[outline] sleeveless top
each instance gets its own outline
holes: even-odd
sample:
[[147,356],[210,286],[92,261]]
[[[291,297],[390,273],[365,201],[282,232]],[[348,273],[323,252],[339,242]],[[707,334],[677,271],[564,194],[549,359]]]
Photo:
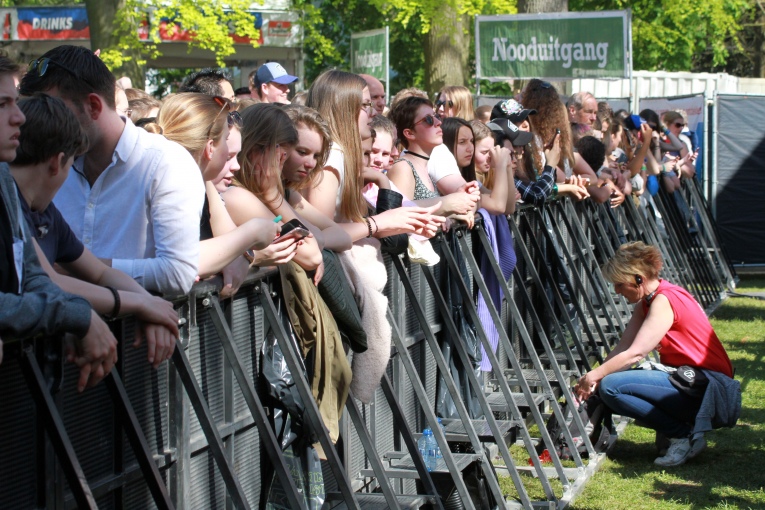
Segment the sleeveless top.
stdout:
[[[668,299],[674,314],[674,319],[671,327],[657,347],[662,363],[675,367],[687,365],[722,373],[729,377],[733,377],[733,372],[731,362],[723,346],[714,331],[704,311],[694,298],[685,289],[661,279],[656,294],[662,294]],[[650,305],[642,300],[643,311],[647,314]]]
[[413,173],[415,181],[414,195],[412,200],[416,200],[434,198],[441,196],[431,178],[431,183],[436,191],[431,191],[423,182],[419,176],[411,161],[401,158],[394,162],[394,164],[402,161],[407,163],[410,167]]

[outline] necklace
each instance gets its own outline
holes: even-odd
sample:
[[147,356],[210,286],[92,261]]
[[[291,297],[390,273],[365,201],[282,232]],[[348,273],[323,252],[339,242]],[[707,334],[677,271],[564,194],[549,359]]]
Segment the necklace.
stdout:
[[428,159],[429,161],[430,157],[414,152],[408,150],[404,150],[405,154],[409,154],[416,157],[427,161]]

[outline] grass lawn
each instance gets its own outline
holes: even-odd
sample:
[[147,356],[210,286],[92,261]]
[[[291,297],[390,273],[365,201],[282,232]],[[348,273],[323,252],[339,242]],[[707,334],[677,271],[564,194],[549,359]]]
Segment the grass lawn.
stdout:
[[[656,456],[653,431],[632,425],[628,426],[624,435],[618,439],[613,451],[572,506],[572,510],[693,509],[717,508],[738,509],[765,509],[765,300],[733,297],[726,300],[711,318],[713,326],[728,352],[744,391],[741,417],[734,429],[720,429],[707,434],[708,448],[701,455],[679,467],[662,469],[652,463]],[[765,292],[765,278],[742,278],[737,289],[738,293]]]

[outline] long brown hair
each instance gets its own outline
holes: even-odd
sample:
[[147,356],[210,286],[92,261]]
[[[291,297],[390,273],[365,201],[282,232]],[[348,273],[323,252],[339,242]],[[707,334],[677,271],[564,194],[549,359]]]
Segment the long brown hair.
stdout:
[[[531,146],[534,166],[541,172],[543,170],[540,153],[544,151],[543,146],[553,138],[556,129],[560,129],[561,163],[568,162],[573,169],[574,161],[572,135],[567,110],[560,98],[556,89],[547,82],[537,79],[533,79],[527,84],[522,93],[521,102],[525,108],[537,110],[537,115],[529,116],[531,132],[536,135],[532,141]],[[537,146],[541,138],[542,147]]]
[[[467,127],[473,133],[471,123],[458,117],[451,117],[443,120],[442,124],[443,142],[456,158],[457,154],[457,144],[459,137],[459,132],[462,127]],[[465,167],[460,168],[461,173],[466,182],[470,182],[476,180],[475,163],[475,158],[473,157],[469,165]]]
[[[296,144],[298,140],[298,134],[289,117],[279,105],[267,103],[259,103],[246,108],[241,113],[243,124],[241,131],[242,139],[242,149],[238,156],[241,169],[237,174],[235,183],[251,192],[269,208],[278,207],[283,199],[284,195],[279,165],[279,158],[276,146],[282,144]],[[258,154],[271,154],[271,160],[265,163],[264,168],[258,168],[256,164]],[[265,197],[267,191],[274,188],[278,190],[277,203],[268,202]]]
[[362,93],[367,84],[360,76],[350,73],[337,70],[330,70],[321,74],[310,87],[305,105],[316,109],[324,120],[328,123],[333,142],[343,149],[344,166],[343,187],[341,191],[340,215],[349,220],[362,223],[367,207],[361,192],[360,179],[363,163],[362,141],[358,128],[358,119],[362,106]]

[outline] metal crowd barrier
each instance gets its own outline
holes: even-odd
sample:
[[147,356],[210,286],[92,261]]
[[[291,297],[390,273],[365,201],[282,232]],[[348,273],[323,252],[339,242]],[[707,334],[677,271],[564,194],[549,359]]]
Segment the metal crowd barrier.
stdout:
[[[613,349],[630,316],[630,307],[603,278],[598,268],[623,241],[639,240],[659,246],[666,261],[662,276],[685,286],[707,310],[715,307],[737,279],[724,253],[706,205],[694,182],[686,180],[682,190],[670,195],[663,192],[639,205],[629,199],[619,208],[560,200],[540,209],[522,206],[509,220],[518,262],[508,282],[493,257],[490,269],[506,297],[499,308],[487,299],[487,308],[500,337],[495,354],[476,312],[475,292],[489,293],[474,252],[491,248],[483,229],[457,229],[432,241],[442,261],[432,268],[410,264],[405,258],[387,257],[389,310],[393,339],[390,363],[371,404],[365,405],[350,397],[340,424],[341,438],[333,447],[305,377],[294,377],[294,386],[306,406],[305,415],[328,458],[321,463],[327,508],[479,508],[488,501],[502,508],[563,508],[587,482],[603,455],[596,454],[576,413],[563,433],[569,444],[582,437],[589,459],[574,451],[568,463],[557,456],[544,423],[552,415],[565,422],[561,402],[573,402],[571,384]],[[276,338],[292,374],[303,374],[303,362],[279,311],[276,271],[253,273],[233,300],[219,301],[215,283],[198,283],[189,295],[175,302],[184,323],[173,359],[154,371],[145,360],[145,350],[131,348],[136,323],[130,318],[112,324],[120,341],[119,364],[103,384],[77,395],[75,366],[64,364],[61,339],[34,339],[6,343],[6,356],[0,368],[0,453],[0,508],[163,508],[263,508],[264,481],[275,475],[284,493],[285,508],[306,508],[303,489],[297,486],[272,424],[266,389],[260,375],[261,348],[268,331]],[[444,349],[445,339],[459,339],[463,320],[470,320],[493,369],[487,376],[476,371],[467,345],[453,340],[451,353]],[[434,471],[428,472],[415,443],[425,425],[432,430],[443,454]],[[438,424],[435,404],[439,387],[452,399],[456,414]],[[508,475],[514,489],[508,495],[498,481],[497,473]],[[454,295],[466,319],[454,315]],[[550,453],[549,465],[538,458],[542,448]],[[462,368],[455,380],[450,363]]]

